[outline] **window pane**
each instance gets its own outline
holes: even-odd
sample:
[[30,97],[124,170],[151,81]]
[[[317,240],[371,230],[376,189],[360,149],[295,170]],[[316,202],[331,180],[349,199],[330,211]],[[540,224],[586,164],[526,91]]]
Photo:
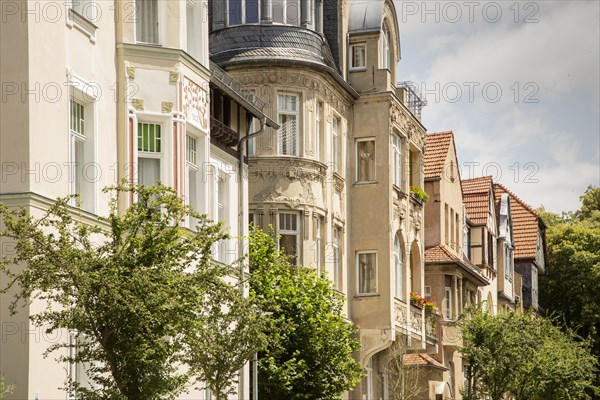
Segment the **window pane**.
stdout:
[[272,1],[273,5],[273,22],[280,23],[284,23],[284,1],[282,0],[274,0]]
[[158,0],[136,0],[136,33],[137,41],[141,42],[158,44]]
[[259,19],[259,5],[258,0],[246,0],[245,5],[246,24],[247,23],[258,23]]
[[161,140],[162,142],[161,133],[161,125],[157,124],[138,123],[138,151],[151,152],[156,153],[161,152]]
[[147,158],[140,157],[138,160],[138,183],[144,185],[148,186],[152,186],[156,184],[160,179],[160,160],[152,158]]
[[359,293],[376,293],[376,257],[375,253],[364,253],[359,255],[358,259],[359,265]]
[[403,288],[402,281],[403,273],[402,254],[399,237],[396,237],[394,243],[394,255],[395,277],[395,297],[400,298],[398,299],[403,299]]
[[287,0],[285,8],[286,20],[286,24],[293,25],[300,25],[300,9],[299,0]]
[[70,127],[71,131],[80,135],[85,136],[85,128],[84,123],[85,121],[84,106],[80,103],[75,100],[71,100],[70,119]]
[[362,141],[357,143],[358,151],[358,181],[375,181],[375,141]]
[[279,130],[279,154],[284,155],[290,155],[297,156],[297,119],[295,115],[281,114],[279,118],[280,129]]
[[229,8],[228,12],[229,20],[229,25],[234,25],[241,24],[242,22],[241,18],[242,14],[242,1],[240,0],[229,0]]
[[186,138],[186,161],[194,165],[197,165],[197,149],[196,151],[197,145],[197,140],[191,136],[187,135]]
[[297,264],[297,235],[282,234],[280,238],[279,243],[280,250],[284,251],[286,255],[290,256],[289,259],[292,264]]

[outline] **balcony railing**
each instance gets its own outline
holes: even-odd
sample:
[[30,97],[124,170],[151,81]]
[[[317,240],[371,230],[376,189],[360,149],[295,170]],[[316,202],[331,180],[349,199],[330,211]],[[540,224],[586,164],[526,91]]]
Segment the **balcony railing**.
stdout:
[[422,332],[423,310],[411,304],[410,309],[411,323],[411,327],[414,333],[418,334],[416,335],[421,335]]
[[226,125],[224,123],[213,117],[211,117],[211,138],[213,138],[224,144],[226,146],[231,147],[237,145],[239,138],[239,133]]

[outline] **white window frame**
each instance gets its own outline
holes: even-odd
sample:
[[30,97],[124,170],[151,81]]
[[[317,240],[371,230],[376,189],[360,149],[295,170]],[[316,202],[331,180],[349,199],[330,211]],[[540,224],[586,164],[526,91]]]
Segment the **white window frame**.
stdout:
[[338,173],[343,170],[341,163],[341,159],[340,155],[341,147],[340,143],[341,141],[340,129],[341,123],[341,118],[334,115],[331,125],[332,139],[333,172]]
[[[365,43],[358,43],[356,44],[350,44],[350,50],[349,55],[350,59],[349,62],[350,66],[349,71],[365,71],[366,69],[367,52],[367,48]],[[363,63],[355,64],[357,52],[358,50],[359,54],[359,59]]]
[[313,217],[314,230],[315,240],[315,262],[317,270],[320,274],[322,271],[323,264],[322,259],[322,232],[323,226],[322,228],[321,218],[319,215],[315,214]]
[[[277,133],[277,140],[278,156],[284,156],[299,157],[300,149],[301,116],[300,111],[302,106],[300,96],[298,93],[279,92],[277,97],[278,121],[280,128]],[[284,116],[291,117],[295,117],[295,130],[292,131],[294,137],[290,138],[289,134],[286,130],[285,151],[284,150],[283,132],[284,124],[282,120]],[[296,110],[291,110],[287,108],[288,102],[287,97],[295,98]],[[293,147],[292,151],[290,151],[289,147]]]
[[334,281],[337,289],[341,291],[342,290],[342,286],[340,270],[340,259],[341,255],[340,250],[340,240],[342,236],[342,229],[340,226],[334,225],[332,231],[332,249]]
[[[209,165],[211,170],[204,173],[208,176],[210,186],[209,190],[211,202],[210,207],[210,216],[213,221],[217,222],[219,221],[224,223],[224,229],[230,232],[231,236],[235,237],[237,234],[236,230],[242,228],[237,226],[235,215],[237,215],[238,209],[235,190],[235,167],[226,162],[217,159],[211,158]],[[233,239],[224,239],[215,244],[213,252],[213,259],[217,261],[227,263],[233,261],[234,253],[229,247],[233,242]],[[226,190],[226,194],[220,195],[219,186],[224,184]],[[223,218],[220,220],[220,210],[222,210]]]
[[424,298],[429,301],[431,298],[431,286],[426,285],[425,287],[424,285]]
[[504,260],[505,278],[509,280],[511,283],[513,280],[513,267],[512,263],[513,253],[512,247],[507,243],[505,243],[504,246]]
[[[356,140],[355,148],[356,166],[356,183],[363,183],[367,184],[372,183],[376,183],[377,176],[376,171],[376,146],[377,146],[375,138],[361,138]],[[373,148],[374,152],[372,160],[373,166],[373,179],[361,179],[360,174],[361,160],[359,152],[359,148],[360,144],[367,142],[373,142]]]
[[[301,251],[300,247],[301,243],[301,225],[302,220],[301,215],[297,212],[290,212],[287,211],[283,212],[279,212],[277,219],[278,235],[295,236],[296,238],[295,261],[296,265],[300,264],[301,255]],[[296,218],[296,229],[283,229],[281,222],[281,218],[285,215],[290,215]],[[277,242],[278,250],[282,250],[281,247],[281,237]]]
[[402,244],[399,235],[395,235],[394,242],[393,256],[394,274],[394,296],[400,300],[404,300],[404,266],[404,256],[402,248]]
[[[206,213],[206,208],[204,199],[205,195],[208,191],[202,175],[202,165],[205,161],[204,154],[204,138],[198,136],[188,128],[186,133],[185,156],[185,175],[186,183],[185,187],[186,193],[185,192],[186,203],[200,213]],[[188,228],[193,229],[198,221],[188,216],[186,223]],[[190,159],[190,151],[189,146],[193,140],[195,143],[195,160]],[[192,193],[192,178],[195,186],[195,193]],[[191,200],[195,197],[195,201]],[[194,178],[192,174],[196,176]]]
[[[95,176],[98,172],[97,155],[97,126],[96,103],[98,99],[92,91],[93,86],[74,76],[69,83],[71,90],[68,105],[69,155],[70,166],[69,181],[69,190],[71,194],[76,194],[81,188],[80,198],[82,209],[92,213],[97,211],[97,183],[99,177]],[[72,101],[83,107],[84,118],[83,123],[83,133],[73,129],[73,106]],[[83,161],[77,161],[78,145],[83,146]],[[89,175],[90,171],[94,172],[94,177]],[[74,200],[72,205],[77,205]],[[95,168],[90,168],[91,164]]]
[[446,320],[452,320],[453,312],[452,308],[453,308],[452,288],[446,286],[444,289],[444,308],[443,312],[445,321]]
[[92,23],[97,22],[98,18],[98,13],[100,6],[96,0],[67,0],[67,4],[70,9],[78,15],[82,17],[86,20]]
[[[134,7],[135,12],[134,14],[136,43],[146,44],[158,46],[162,46],[166,40],[164,40],[166,33],[166,23],[165,19],[167,2],[159,0],[135,0]],[[145,41],[141,40],[141,35],[138,29],[140,27],[142,16],[138,7],[139,1],[148,4],[152,1],[156,2],[156,19],[155,23],[157,24],[156,31],[156,41]],[[150,26],[150,23],[146,24]]]
[[[378,295],[378,269],[377,250],[365,250],[363,251],[357,251],[356,254],[355,264],[356,266],[356,278],[357,282],[356,289],[357,295]],[[360,255],[374,255],[374,278],[374,291],[365,292],[361,291],[361,286],[363,286],[361,279],[364,276],[361,274],[361,270]]]
[[394,166],[394,183],[398,188],[402,188],[402,182],[403,178],[402,173],[402,138],[398,134],[394,133],[392,136],[392,143]]
[[187,49],[187,53],[202,64],[205,62],[204,49],[204,25],[202,22],[204,18],[203,9],[204,2],[200,0],[186,0],[186,27]]
[[321,161],[321,144],[323,127],[322,126],[322,119],[323,103],[317,100],[315,106],[315,158],[317,161]]
[[[160,163],[159,171],[160,175],[158,180],[165,185],[170,185],[169,162],[169,158],[167,155],[171,154],[169,138],[170,137],[168,129],[166,129],[169,125],[165,123],[164,119],[158,119],[152,116],[147,116],[139,115],[135,127],[135,139],[137,168],[136,181],[139,185],[143,183],[140,178],[141,168],[141,164],[140,159],[157,159]],[[150,124],[160,126],[161,128],[160,152],[140,150],[139,145],[139,133],[140,124]]]
[[388,30],[384,28],[380,34],[380,69],[390,69],[391,65],[391,60],[390,43]]

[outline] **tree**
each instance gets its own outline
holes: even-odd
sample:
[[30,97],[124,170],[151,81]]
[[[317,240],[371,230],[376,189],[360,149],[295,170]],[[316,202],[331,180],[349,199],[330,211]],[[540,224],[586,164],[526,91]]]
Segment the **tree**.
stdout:
[[271,338],[266,348],[259,356],[259,398],[280,399],[339,399],[344,391],[356,385],[362,377],[362,367],[351,355],[359,349],[359,341],[355,339],[356,329],[342,315],[344,298],[333,289],[331,282],[320,276],[311,268],[290,265],[285,255],[277,250],[277,245],[273,237],[255,228],[251,233],[249,249],[250,270],[252,274],[249,293],[258,301],[263,312],[269,316],[270,322],[265,333]]
[[[70,206],[71,197],[58,199],[41,218],[35,218],[23,209],[10,209],[0,205],[0,214],[6,227],[0,235],[16,242],[16,256],[2,260],[0,267],[11,279],[4,291],[15,285],[18,293],[10,306],[11,312],[16,312],[19,304],[34,300],[45,301],[49,307],[30,318],[35,324],[48,330],[66,329],[76,336],[74,343],[58,343],[48,348],[46,355],[60,348],[71,347],[71,355],[58,357],[60,362],[82,363],[90,380],[96,384],[96,390],[68,380],[67,386],[85,399],[169,399],[182,392],[192,377],[201,371],[208,381],[212,374],[212,365],[203,358],[190,358],[191,352],[212,351],[213,341],[201,342],[199,338],[207,339],[206,329],[225,320],[228,327],[237,323],[251,324],[253,320],[246,318],[252,303],[240,299],[237,268],[211,262],[211,249],[217,241],[227,237],[220,224],[215,224],[183,203],[179,195],[167,186],[146,187],[124,184],[104,190],[112,193],[108,217],[100,217],[97,225],[85,224]],[[123,214],[118,212],[117,205],[121,196],[137,199]],[[239,368],[239,361],[226,354],[218,360],[230,367]],[[194,218],[197,222],[194,231],[183,227],[186,218]],[[225,314],[213,306],[215,298],[230,311]],[[212,382],[215,392],[223,385]],[[236,321],[237,311],[244,317]],[[247,355],[249,351],[244,347],[242,354]]]
[[573,218],[550,225],[547,231],[548,264],[548,275],[540,277],[540,303],[550,314],[554,314],[580,335],[593,341],[593,352],[600,361],[600,198],[600,188],[589,187],[582,197],[582,208],[575,212]]
[[13,386],[8,386],[5,384],[5,380],[4,375],[0,375],[0,400],[6,399],[8,395],[12,393],[13,389]]
[[467,384],[463,393],[464,399],[471,400],[488,397],[494,400],[501,400],[509,396],[517,400],[572,399],[589,399],[598,388],[593,385],[593,380],[597,372],[598,362],[590,352],[589,342],[584,341],[568,328],[562,330],[547,319],[538,317],[533,313],[522,314],[511,312],[501,312],[496,316],[476,308],[465,315],[461,321],[461,328],[463,336],[463,346],[461,350],[466,367]]
[[387,374],[387,388],[390,400],[408,400],[417,399],[424,393],[428,389],[422,385],[422,380],[426,375],[424,370],[419,366],[405,364],[405,356],[407,353],[407,345],[403,341],[396,339],[387,350],[385,361],[385,370]]

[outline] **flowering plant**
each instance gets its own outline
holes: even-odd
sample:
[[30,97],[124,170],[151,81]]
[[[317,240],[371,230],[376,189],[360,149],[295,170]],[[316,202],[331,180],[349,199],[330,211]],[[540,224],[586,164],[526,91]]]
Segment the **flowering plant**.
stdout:
[[432,300],[428,300],[420,296],[418,293],[414,292],[410,292],[410,301],[415,305],[421,307],[425,307],[425,310],[430,313],[435,314],[437,311],[437,306],[436,302]]
[[427,202],[428,201],[430,197],[424,190],[424,189],[419,186],[410,186],[410,192],[416,196],[417,198],[423,202]]

